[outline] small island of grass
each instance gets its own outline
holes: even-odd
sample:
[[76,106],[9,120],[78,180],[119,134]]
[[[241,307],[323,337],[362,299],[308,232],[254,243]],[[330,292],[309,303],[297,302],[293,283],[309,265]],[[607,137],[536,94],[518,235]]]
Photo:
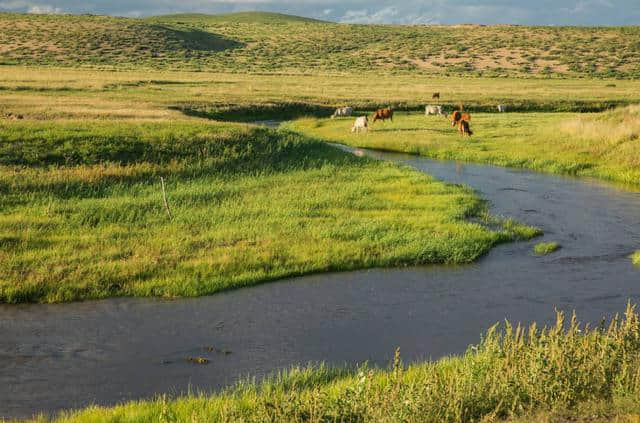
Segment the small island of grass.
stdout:
[[539,256],[542,256],[550,254],[556,251],[562,247],[556,242],[549,242],[547,243],[543,242],[535,245],[534,249],[534,253]]

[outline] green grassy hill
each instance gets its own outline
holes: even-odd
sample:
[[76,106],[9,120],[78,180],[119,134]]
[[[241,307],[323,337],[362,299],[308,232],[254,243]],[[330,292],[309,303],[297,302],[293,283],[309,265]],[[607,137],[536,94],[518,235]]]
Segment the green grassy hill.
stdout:
[[169,22],[187,24],[192,24],[241,23],[279,24],[296,23],[329,23],[329,22],[298,16],[284,14],[280,13],[260,12],[240,12],[236,13],[220,14],[215,15],[196,13],[185,13],[159,16],[146,19],[151,22],[155,21],[165,23]]
[[94,16],[55,16],[12,14],[0,14],[0,64],[33,64],[109,66],[240,72],[299,73],[369,73],[430,75],[611,77],[626,78],[640,77],[640,27],[583,28],[567,27],[481,26],[473,25],[449,26],[346,25],[272,13],[249,12],[223,15],[184,14],[135,19]]

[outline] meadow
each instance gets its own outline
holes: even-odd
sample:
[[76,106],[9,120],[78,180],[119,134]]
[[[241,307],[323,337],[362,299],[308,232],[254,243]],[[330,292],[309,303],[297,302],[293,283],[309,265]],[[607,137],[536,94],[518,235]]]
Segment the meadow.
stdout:
[[415,154],[437,159],[466,161],[521,168],[571,175],[596,177],[626,184],[633,189],[637,189],[640,181],[640,106],[630,106],[626,108],[594,114],[542,113],[473,113],[471,117],[472,138],[461,137],[445,117],[425,116],[421,114],[396,114],[394,121],[373,124],[367,134],[354,134],[350,132],[351,119],[298,119],[287,126],[291,129],[312,137],[354,146]]
[[508,421],[580,421],[584,422],[637,421],[640,415],[637,399],[640,394],[640,322],[634,308],[629,306],[625,314],[597,327],[582,326],[574,314],[568,322],[562,313],[558,313],[556,325],[546,328],[506,324],[491,328],[478,345],[473,346],[462,356],[443,359],[433,363],[403,364],[399,350],[388,369],[375,369],[364,366],[351,370],[321,366],[292,369],[260,384],[248,380],[218,395],[196,394],[174,399],[165,396],[149,401],[132,402],[110,408],[90,407],[81,411],[64,413],[51,419],[42,416],[32,421],[68,423],[125,421],[130,422],[177,421],[210,422],[349,422],[386,421],[425,422]]
[[[637,190],[640,174],[640,65],[640,30],[636,27],[617,28],[343,25],[281,15],[252,13],[221,16],[179,15],[137,19],[91,16],[0,15],[0,303],[60,302],[120,296],[198,296],[296,275],[380,266],[472,262],[499,243],[534,237],[539,230],[488,215],[486,203],[468,188],[446,184],[406,167],[356,157],[326,145],[323,141],[456,160],[607,179]],[[557,326],[543,330],[509,325],[491,330],[463,356],[404,366],[399,353],[388,369],[309,367],[289,370],[260,384],[252,379],[222,393],[133,402],[110,408],[94,407],[34,421],[312,421],[631,421],[640,419],[640,332],[637,313],[632,309],[606,327],[587,328],[559,314]],[[375,124],[367,135],[350,134],[351,119],[328,119],[335,106],[352,105],[360,115],[388,105],[398,111],[394,123]],[[441,104],[450,111],[462,104],[472,115],[473,138],[461,138],[445,119],[421,115],[433,92],[441,92]],[[278,131],[245,124],[266,119],[293,120]],[[495,114],[497,104],[506,104],[510,113]],[[640,252],[630,258],[637,265]]]
[[432,104],[431,93],[441,92],[441,105],[452,108],[462,103],[466,109],[475,112],[494,112],[497,104],[506,104],[511,112],[596,112],[640,102],[640,80],[479,78],[430,76],[426,77],[413,76],[307,75],[260,75],[205,72],[187,72],[133,69],[101,70],[20,66],[2,66],[0,74],[0,118],[10,113],[23,115],[24,119],[41,120],[68,119],[182,119],[193,117],[229,121],[254,121],[262,118],[289,119],[305,116],[329,117],[336,106],[348,105],[362,111],[389,106],[402,111],[424,111],[424,104]]
[[[410,169],[359,158],[294,133],[234,124],[178,122],[61,122],[51,123],[16,121],[0,123],[0,210],[0,302],[57,302],[116,296],[197,296],[274,279],[315,272],[422,263],[470,263],[497,243],[535,235],[536,230],[507,221],[497,233],[467,219],[484,216],[486,206],[469,188],[447,185]],[[159,178],[166,180],[167,211]]]

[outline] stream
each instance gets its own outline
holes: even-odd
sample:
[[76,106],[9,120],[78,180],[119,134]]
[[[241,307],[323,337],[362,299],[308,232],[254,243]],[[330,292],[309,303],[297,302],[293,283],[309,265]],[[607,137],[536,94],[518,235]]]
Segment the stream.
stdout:
[[[167,393],[210,392],[231,385],[244,376],[259,377],[293,365],[320,362],[336,365],[364,363],[387,366],[398,346],[405,363],[464,352],[470,344],[477,344],[486,328],[500,321],[547,324],[555,321],[555,310],[576,311],[581,322],[594,322],[624,311],[627,301],[640,302],[640,269],[633,267],[628,256],[640,246],[640,193],[626,191],[600,181],[563,177],[505,168],[437,161],[409,155],[357,150],[357,154],[407,164],[447,182],[469,185],[490,202],[492,213],[544,229],[544,238],[498,246],[474,264],[459,266],[428,266],[310,275],[199,298],[172,300],[126,298],[53,305],[0,305],[0,417],[23,417],[94,404],[105,405]],[[558,241],[563,248],[547,257],[535,257],[532,246],[542,241]],[[193,364],[185,359],[197,356],[211,359],[208,365]]]

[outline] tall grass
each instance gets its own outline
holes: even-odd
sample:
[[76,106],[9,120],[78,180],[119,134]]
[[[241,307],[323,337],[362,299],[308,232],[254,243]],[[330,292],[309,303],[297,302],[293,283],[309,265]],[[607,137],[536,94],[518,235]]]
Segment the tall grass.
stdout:
[[[605,155],[610,152],[611,148],[630,141],[636,141],[640,136],[640,105],[634,105],[590,116],[580,116],[563,122],[560,126],[561,130],[568,135],[574,141],[577,148],[587,142],[591,144],[598,143],[599,150],[594,150],[594,154]],[[640,166],[640,157],[637,163]]]
[[[533,229],[507,222],[496,232],[466,219],[483,214],[486,206],[469,188],[447,185],[410,169],[359,158],[293,133],[232,124],[184,122],[93,122],[10,122],[0,124],[0,285],[0,302],[56,302],[125,295],[146,296],[197,296],[285,277],[317,272],[424,263],[470,263],[497,243],[537,234]],[[171,216],[164,209],[160,177],[164,177]]]
[[[594,327],[580,325],[575,315],[567,322],[563,313],[559,312],[555,326],[539,329],[534,323],[527,328],[507,323],[490,329],[478,345],[472,347],[462,356],[443,359],[434,363],[403,365],[398,351],[389,369],[372,369],[365,366],[351,372],[329,369],[325,367],[294,369],[262,384],[248,382],[219,395],[195,395],[169,400],[164,396],[152,401],[132,402],[112,408],[92,407],[82,411],[63,414],[53,420],[58,422],[155,421],[261,422],[270,421],[307,422],[351,421],[355,422],[376,421],[441,422],[493,421],[505,418],[534,415],[539,412],[579,409],[586,403],[632,404],[640,393],[640,322],[634,308],[629,306],[622,318],[615,317],[610,323]],[[589,413],[588,418],[600,417]]]

